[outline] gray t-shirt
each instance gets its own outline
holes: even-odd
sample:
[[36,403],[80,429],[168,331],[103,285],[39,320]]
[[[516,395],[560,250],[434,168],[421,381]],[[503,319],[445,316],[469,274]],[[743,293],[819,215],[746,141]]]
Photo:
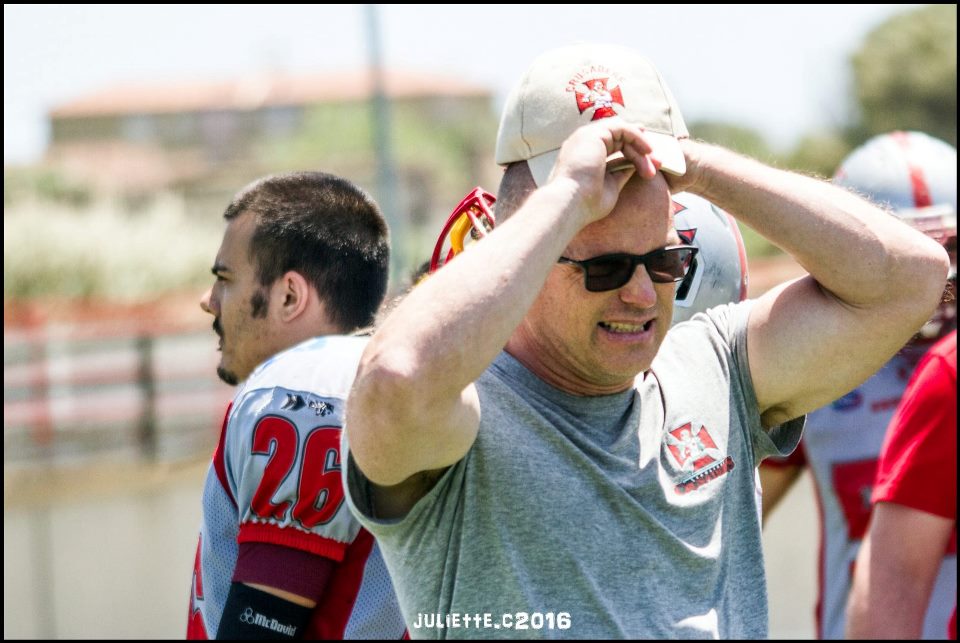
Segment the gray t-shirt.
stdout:
[[746,324],[750,302],[711,310],[671,329],[649,371],[637,377],[634,390],[602,397],[574,397],[543,382],[507,353],[501,353],[476,382],[481,406],[481,425],[474,445],[400,521],[372,519],[367,482],[343,446],[348,504],[379,541],[412,637],[417,638],[762,638],[767,637],[768,615],[761,541],[757,464],[767,455],[790,453],[801,437],[802,417],[764,433],[747,365]]

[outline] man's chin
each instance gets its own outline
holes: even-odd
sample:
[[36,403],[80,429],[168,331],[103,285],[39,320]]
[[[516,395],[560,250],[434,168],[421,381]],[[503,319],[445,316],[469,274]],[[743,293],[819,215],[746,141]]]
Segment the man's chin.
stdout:
[[217,366],[217,374],[220,379],[225,383],[232,386],[237,384],[239,382],[239,378],[232,372],[228,370],[222,366]]

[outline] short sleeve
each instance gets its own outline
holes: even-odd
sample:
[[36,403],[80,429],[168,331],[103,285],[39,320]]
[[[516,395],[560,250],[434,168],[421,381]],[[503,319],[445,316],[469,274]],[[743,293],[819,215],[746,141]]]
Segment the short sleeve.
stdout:
[[770,466],[775,468],[796,467],[802,468],[807,466],[807,459],[805,451],[803,447],[803,439],[798,446],[790,455],[770,457],[763,461],[763,466]]
[[[752,375],[750,371],[747,339],[750,314],[753,308],[755,300],[747,300],[743,302],[714,307],[704,313],[713,323],[720,336],[729,347],[731,384],[739,385],[741,396],[740,402],[744,407],[744,415],[750,417],[751,421],[745,424],[754,455],[754,466],[769,457],[785,458],[794,452],[800,441],[806,419],[805,415],[787,421],[779,425],[764,429],[761,424],[758,404]],[[695,320],[701,315],[695,315]]]

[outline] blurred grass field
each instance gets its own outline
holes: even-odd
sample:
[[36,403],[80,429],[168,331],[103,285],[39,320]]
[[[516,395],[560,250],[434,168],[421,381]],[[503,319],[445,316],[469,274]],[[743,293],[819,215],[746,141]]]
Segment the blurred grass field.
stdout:
[[[136,465],[125,463],[102,463],[94,467],[53,470],[39,468],[4,471],[4,639],[56,638],[129,639],[182,638],[185,634],[188,598],[200,516],[200,493],[209,458],[203,457],[174,464]],[[816,576],[817,518],[810,480],[806,477],[788,494],[770,520],[763,536],[770,605],[770,637],[774,639],[810,639],[814,637],[813,614]]]

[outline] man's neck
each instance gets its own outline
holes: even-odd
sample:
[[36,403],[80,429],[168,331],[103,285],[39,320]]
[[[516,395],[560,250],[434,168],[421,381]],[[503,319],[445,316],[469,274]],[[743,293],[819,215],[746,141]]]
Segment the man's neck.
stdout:
[[586,397],[609,395],[619,393],[633,386],[634,379],[623,382],[600,383],[592,382],[576,373],[575,367],[557,360],[547,360],[543,357],[559,354],[555,349],[539,344],[521,325],[513,334],[504,349],[532,373],[547,384],[566,393],[577,396]]

